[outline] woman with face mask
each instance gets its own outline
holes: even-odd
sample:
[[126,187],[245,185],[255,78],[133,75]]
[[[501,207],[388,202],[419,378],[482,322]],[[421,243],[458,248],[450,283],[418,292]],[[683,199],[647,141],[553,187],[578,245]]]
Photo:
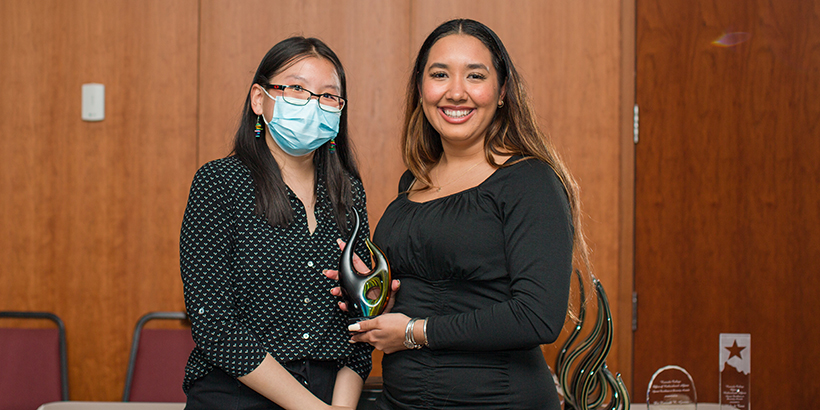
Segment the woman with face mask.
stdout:
[[321,274],[324,269],[336,269],[341,252],[336,240],[349,234],[355,208],[362,220],[357,254],[366,256],[364,238],[369,236],[364,191],[349,145],[347,130],[346,86],[344,70],[335,53],[316,38],[292,37],[272,47],[260,63],[248,93],[231,155],[205,164],[195,175],[183,221],[180,242],[181,271],[186,305],[196,345],[189,358],[183,387],[188,397],[186,409],[332,409],[355,408],[363,382],[371,370],[371,346],[349,343],[346,318],[329,290],[335,283]]

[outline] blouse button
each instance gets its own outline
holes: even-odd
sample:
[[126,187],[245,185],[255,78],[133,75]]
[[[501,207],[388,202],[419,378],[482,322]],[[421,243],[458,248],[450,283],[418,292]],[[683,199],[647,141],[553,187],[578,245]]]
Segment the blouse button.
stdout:
[[309,339],[310,337],[311,336],[307,333],[304,333],[302,336],[303,339]]
[[308,261],[307,264],[308,267],[313,267],[314,265],[315,264],[311,261]]
[[201,307],[198,311],[199,314],[204,314],[205,311],[204,308]]
[[305,298],[304,301],[305,304],[309,304],[310,303],[310,299],[309,298]]

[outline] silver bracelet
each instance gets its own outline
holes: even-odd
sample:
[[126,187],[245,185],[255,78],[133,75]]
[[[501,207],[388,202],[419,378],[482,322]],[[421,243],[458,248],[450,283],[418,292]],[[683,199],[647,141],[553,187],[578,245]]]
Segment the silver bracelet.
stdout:
[[422,319],[419,318],[414,318],[416,319],[413,319],[411,327],[410,332],[411,341],[414,347],[414,349],[420,349],[423,347],[422,344],[416,342],[415,337],[414,329],[415,323]]
[[409,349],[416,349],[421,348],[421,345],[416,344],[413,333],[414,326],[415,322],[419,318],[411,318],[406,327],[405,331],[405,335],[404,346]]
[[427,334],[427,325],[429,317],[424,319],[423,328],[424,341],[423,345],[425,346],[429,346],[429,340]]

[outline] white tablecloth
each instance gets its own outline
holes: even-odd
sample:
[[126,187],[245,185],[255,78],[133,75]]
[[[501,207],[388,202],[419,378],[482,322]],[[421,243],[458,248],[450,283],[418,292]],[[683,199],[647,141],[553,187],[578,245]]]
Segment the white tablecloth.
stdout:
[[[720,406],[715,403],[701,403],[697,405],[697,410],[720,410]],[[647,410],[647,405],[644,403],[632,403],[630,409],[631,410]]]
[[181,410],[185,408],[185,403],[155,403],[133,402],[94,402],[72,401],[66,401],[64,402],[53,402],[42,405],[36,410]]
[[[39,407],[38,410],[181,410],[185,408],[185,403],[151,403],[129,402],[91,402],[69,401],[67,402],[56,402],[45,404]],[[720,405],[713,403],[702,403],[697,406],[697,410],[720,410]],[[647,410],[647,405],[644,403],[633,403],[630,410]]]

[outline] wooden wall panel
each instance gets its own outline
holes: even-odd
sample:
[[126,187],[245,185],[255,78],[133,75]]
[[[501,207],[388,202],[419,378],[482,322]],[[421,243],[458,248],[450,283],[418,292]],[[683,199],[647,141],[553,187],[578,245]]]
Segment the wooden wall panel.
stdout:
[[[529,93],[544,130],[548,132],[580,184],[588,238],[593,251],[593,269],[604,285],[611,301],[617,335],[614,350],[610,355],[609,366],[614,372],[630,373],[630,359],[628,349],[621,349],[622,339],[628,347],[631,332],[630,323],[618,320],[629,315],[632,306],[619,304],[620,275],[631,275],[631,272],[620,272],[620,211],[622,136],[620,128],[621,110],[621,6],[619,2],[595,1],[593,6],[587,3],[526,1],[495,2],[453,1],[444,3],[433,0],[412,2],[411,49],[413,59],[424,39],[436,26],[452,18],[471,18],[482,22],[494,30],[502,40],[527,84]],[[562,339],[558,343],[547,348],[547,355],[557,352]]]
[[[0,2],[0,75],[5,81],[0,107],[0,151],[5,159],[0,164],[0,266],[0,310],[49,310],[61,316],[67,328],[71,400],[117,400],[121,398],[132,329],[140,315],[149,310],[182,309],[178,262],[178,232],[188,187],[186,179],[195,166],[196,107],[197,1],[82,1],[38,0]],[[83,122],[80,117],[81,83],[96,82],[106,85],[106,119],[101,122]]]
[[624,372],[623,380],[633,397],[633,401],[642,401],[646,399],[634,398],[632,388],[634,366],[632,322],[633,318],[634,272],[634,242],[635,209],[634,205],[635,191],[635,170],[634,107],[636,99],[635,83],[635,58],[636,54],[635,35],[636,0],[621,0],[621,40],[620,107],[620,141],[621,147],[620,160],[619,203],[618,229],[619,235],[618,250],[619,254],[618,291],[610,295],[611,303],[619,305],[615,322],[620,324],[616,332],[617,343],[614,347],[621,364],[618,370]]
[[[719,333],[751,333],[751,408],[813,408],[820,389],[815,370],[820,354],[816,341],[820,338],[820,278],[816,273],[820,255],[820,203],[818,154],[820,150],[820,70],[820,0],[751,1],[678,0],[640,2],[638,8],[638,101],[641,107],[641,137],[636,156],[636,289],[638,293],[638,328],[635,334],[635,394],[644,394],[653,371],[662,366],[677,363],[692,373],[700,402],[717,402],[719,395]],[[720,46],[713,42],[734,31],[735,40]]]
[[[425,35],[448,17],[473,17],[491,26],[504,40],[526,80],[537,111],[581,184],[596,271],[606,286],[617,318],[628,316],[629,309],[612,295],[631,292],[620,284],[625,272],[624,204],[624,147],[620,132],[623,90],[620,80],[629,64],[621,66],[620,3],[598,1],[593,8],[562,2],[515,1],[504,3],[490,1],[438,3],[432,1],[210,0],[36,0],[25,2],[0,2],[0,70],[5,86],[0,104],[0,150],[6,159],[0,166],[0,310],[51,310],[64,318],[68,331],[70,378],[73,400],[119,400],[133,326],[140,315],[150,310],[179,310],[183,308],[178,266],[178,234],[189,186],[197,166],[228,154],[242,104],[258,61],[272,45],[293,33],[320,37],[338,53],[348,73],[351,131],[368,197],[372,226],[395,195],[398,178],[403,170],[398,145],[405,85],[412,60]],[[106,120],[97,124],[80,121],[80,85],[88,81],[106,84]],[[623,353],[616,353],[609,362],[613,370],[628,373]],[[616,328],[621,335],[629,326],[616,320]],[[380,374],[378,353],[374,375]]]

